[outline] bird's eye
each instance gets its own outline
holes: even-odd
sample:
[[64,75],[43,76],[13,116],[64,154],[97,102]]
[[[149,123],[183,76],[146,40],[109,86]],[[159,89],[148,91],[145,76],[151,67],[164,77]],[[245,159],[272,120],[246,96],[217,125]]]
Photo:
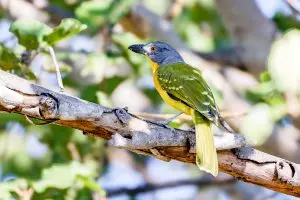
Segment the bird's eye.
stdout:
[[155,52],[156,51],[156,47],[155,46],[151,46],[150,49],[151,52]]

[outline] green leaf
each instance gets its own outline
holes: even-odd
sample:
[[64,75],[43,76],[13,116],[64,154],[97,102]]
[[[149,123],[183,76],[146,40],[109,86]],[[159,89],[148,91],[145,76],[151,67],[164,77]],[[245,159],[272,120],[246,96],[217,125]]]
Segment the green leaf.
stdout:
[[52,32],[52,28],[38,21],[21,19],[22,20],[18,20],[13,23],[12,24],[9,30],[18,38],[19,44],[23,45],[26,49],[31,50],[35,50],[42,46],[43,41],[43,37],[51,32]]
[[198,51],[207,52],[211,52],[214,48],[214,41],[212,37],[204,33],[199,27],[198,23],[186,23],[185,26],[185,31],[186,29],[185,35],[187,43],[193,50]]
[[143,43],[144,42],[134,35],[130,33],[123,33],[119,34],[113,34],[112,38],[114,42],[118,44],[125,52],[126,54],[125,56],[132,65],[138,65],[138,66],[144,63],[145,63],[145,58],[135,53],[133,53],[128,50],[128,46],[132,45],[133,44]]
[[79,175],[79,176],[76,177],[80,180],[81,180],[85,187],[97,192],[98,192],[104,196],[105,196],[105,193],[101,188],[97,182],[90,178]]
[[79,181],[78,177],[89,177],[93,176],[93,171],[87,166],[74,161],[69,164],[65,164],[55,165],[47,169],[43,170],[42,174],[42,178],[41,180],[34,183],[33,184],[33,188],[34,188],[36,192],[41,193],[45,191],[46,189],[50,188],[65,189],[70,187],[74,185],[77,179]]
[[268,61],[268,68],[271,76],[274,81],[276,86],[280,91],[284,92],[299,93],[300,91],[300,65],[299,67],[300,59],[299,53],[300,51],[300,30],[292,30],[286,33],[285,33],[283,37],[277,40],[273,45],[271,49]]
[[112,37],[113,41],[120,45],[123,48],[127,50],[130,45],[144,42],[144,41],[139,39],[138,37],[131,33],[121,33],[119,34],[113,34]]
[[112,60],[111,60],[103,53],[92,53],[87,56],[87,58],[85,66],[81,71],[81,74],[79,74],[83,77],[87,77],[92,75],[93,79],[99,81],[97,82],[101,82],[105,77],[105,73],[107,68],[113,65]]
[[264,143],[268,138],[271,134],[273,129],[273,124],[272,113],[270,107],[266,104],[262,104],[262,103],[254,106],[243,120],[241,126],[241,132],[246,138],[249,143],[253,145],[260,145]]
[[44,41],[46,41],[51,46],[62,40],[66,38],[74,35],[86,29],[87,27],[86,25],[75,19],[69,18],[65,19],[63,19],[60,24],[56,27],[54,29],[51,33],[45,36],[44,37]]
[[271,77],[269,72],[264,72],[260,74],[260,81],[263,82],[267,82],[271,81]]
[[18,57],[9,49],[0,44],[0,68],[6,70],[14,69],[15,68],[19,67],[19,63],[20,61]]
[[299,20],[292,15],[286,15],[285,13],[279,12],[275,14],[272,19],[275,23],[277,28],[281,31],[283,32],[293,28],[294,29],[300,29],[300,25]]
[[136,0],[119,0],[115,1],[112,1],[110,8],[109,18],[110,23],[114,24],[118,22],[120,18],[124,16],[129,10],[132,6],[134,3],[135,5]]
[[268,81],[270,82],[264,82],[259,84],[247,91],[246,92],[245,94],[247,99],[253,102],[253,103],[264,102],[270,105],[275,105],[282,104],[285,102],[281,92],[279,92],[277,88],[275,86],[273,81]]
[[99,88],[108,95],[111,95],[115,88],[116,88],[125,80],[126,80],[127,77],[115,76],[113,77],[107,77],[104,79],[102,81]]
[[98,103],[104,106],[108,107],[112,107],[112,103],[108,96],[108,95],[101,91],[98,91],[96,94],[98,101]]
[[105,0],[103,1],[93,1],[83,2],[75,11],[76,17],[82,22],[88,25],[90,29],[95,29],[102,25],[106,22],[106,20],[105,16],[108,15],[109,1]]
[[124,15],[129,11],[130,7],[134,4],[136,0],[103,0],[101,1],[86,1],[81,4],[75,11],[75,13],[78,19],[89,26],[92,29],[96,29],[101,26],[105,24],[114,24]]

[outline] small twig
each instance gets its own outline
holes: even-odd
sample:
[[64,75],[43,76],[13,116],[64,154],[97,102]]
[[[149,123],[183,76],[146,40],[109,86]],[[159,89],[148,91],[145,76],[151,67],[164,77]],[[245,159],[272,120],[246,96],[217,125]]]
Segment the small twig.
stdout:
[[61,75],[59,66],[55,55],[53,47],[49,46],[49,52],[52,58],[53,62],[55,66],[57,81],[61,92],[65,91],[64,90],[64,88]]
[[173,182],[171,182],[156,184],[149,183],[135,188],[120,188],[111,190],[107,190],[107,197],[117,196],[122,194],[135,195],[142,193],[158,190],[175,187],[185,185],[194,185],[202,187],[219,186],[230,184],[234,183],[236,180],[232,178],[223,179],[221,180],[216,180],[203,178],[199,178],[197,179],[181,180]]

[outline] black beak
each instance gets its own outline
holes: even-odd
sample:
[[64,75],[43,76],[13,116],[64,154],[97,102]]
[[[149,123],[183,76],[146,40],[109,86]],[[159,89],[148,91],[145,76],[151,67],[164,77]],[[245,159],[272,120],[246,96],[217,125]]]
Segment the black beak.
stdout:
[[143,54],[145,55],[146,53],[144,49],[143,50],[144,45],[142,44],[134,44],[136,45],[132,45],[127,48],[136,53]]

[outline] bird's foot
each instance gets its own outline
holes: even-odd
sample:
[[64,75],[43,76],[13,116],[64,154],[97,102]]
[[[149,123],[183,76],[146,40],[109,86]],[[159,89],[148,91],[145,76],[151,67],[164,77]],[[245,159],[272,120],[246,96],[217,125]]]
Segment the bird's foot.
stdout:
[[169,129],[174,130],[174,128],[168,125],[172,122],[172,121],[182,114],[184,113],[182,112],[181,112],[177,114],[176,115],[165,120],[155,121],[150,120],[146,120],[146,121],[159,125],[164,126],[164,127]]
[[184,113],[182,112],[179,113],[175,115],[174,116],[162,121],[161,123],[167,125],[171,122],[182,114]]

